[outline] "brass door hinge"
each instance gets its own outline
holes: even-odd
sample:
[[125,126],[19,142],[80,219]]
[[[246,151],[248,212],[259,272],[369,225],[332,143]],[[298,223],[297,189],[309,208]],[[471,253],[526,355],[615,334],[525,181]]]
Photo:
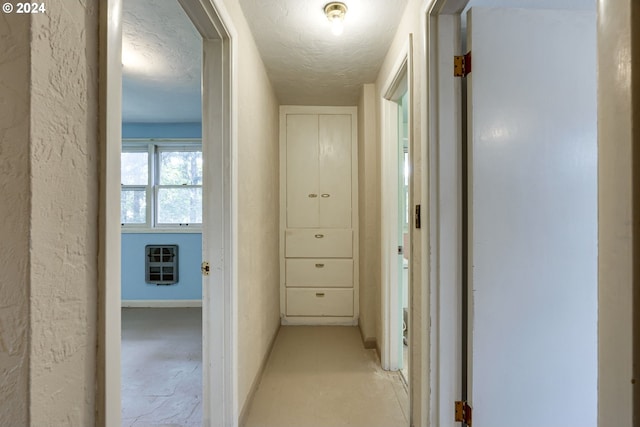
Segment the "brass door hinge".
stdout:
[[472,409],[468,402],[464,401],[455,401],[455,422],[464,422],[467,426],[471,427],[472,423]]
[[463,56],[454,56],[454,77],[466,77],[471,71],[471,52],[469,52]]
[[209,276],[210,272],[210,266],[209,262],[205,262],[207,261],[201,263],[201,271],[203,276]]

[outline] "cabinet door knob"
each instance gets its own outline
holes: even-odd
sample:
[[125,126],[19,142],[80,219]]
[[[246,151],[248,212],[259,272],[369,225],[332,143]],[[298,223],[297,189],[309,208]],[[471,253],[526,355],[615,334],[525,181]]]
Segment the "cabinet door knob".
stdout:
[[315,238],[318,238],[319,239],[324,237],[324,235],[322,234],[315,234]]
[[316,297],[324,297],[325,295],[325,293],[316,293],[316,295],[315,293]]
[[318,268],[322,268],[326,265],[322,263],[318,263],[314,265],[316,266],[314,267]]
[[307,196],[310,198],[316,198],[317,196],[317,194],[311,193]]
[[325,193],[320,196],[323,198],[329,198],[330,196],[330,194],[326,193]]

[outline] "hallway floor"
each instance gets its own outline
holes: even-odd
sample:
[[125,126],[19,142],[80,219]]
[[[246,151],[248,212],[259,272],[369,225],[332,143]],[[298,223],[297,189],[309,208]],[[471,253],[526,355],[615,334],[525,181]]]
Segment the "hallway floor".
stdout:
[[174,427],[200,427],[202,423],[202,321],[200,308],[124,308],[122,312],[122,347],[121,351],[122,379],[121,395],[122,401],[122,427],[149,427],[153,426]]
[[[245,427],[408,427],[408,392],[399,372],[382,371],[376,351],[363,348],[358,327],[288,326],[281,328],[261,381],[246,418]],[[133,308],[122,310],[122,427],[200,427],[202,417],[201,308]]]
[[245,427],[405,427],[409,425],[408,394],[399,372],[382,371],[376,351],[363,348],[358,327],[283,326],[280,330],[261,382],[257,390],[246,418]]

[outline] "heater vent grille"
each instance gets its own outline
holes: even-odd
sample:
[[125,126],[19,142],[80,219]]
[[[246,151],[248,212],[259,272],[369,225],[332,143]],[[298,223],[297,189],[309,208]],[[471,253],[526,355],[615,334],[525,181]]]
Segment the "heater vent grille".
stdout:
[[145,248],[145,282],[160,285],[168,285],[178,283],[178,245],[147,245]]

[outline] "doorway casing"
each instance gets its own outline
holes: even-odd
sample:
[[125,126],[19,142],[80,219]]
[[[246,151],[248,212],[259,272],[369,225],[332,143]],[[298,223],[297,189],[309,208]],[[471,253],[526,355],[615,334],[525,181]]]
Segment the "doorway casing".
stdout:
[[[398,125],[399,99],[406,92],[408,96],[408,131],[409,159],[410,165],[413,159],[412,126],[412,64],[413,60],[412,55],[413,42],[411,33],[407,42],[399,54],[388,80],[383,87],[381,103],[382,110],[381,155],[382,181],[382,208],[381,214],[382,234],[381,254],[382,264],[381,310],[383,328],[381,343],[381,363],[384,370],[398,370],[402,365],[402,317],[398,278],[397,246],[398,202],[398,146],[399,142]],[[412,292],[412,252],[413,227],[410,219],[409,234],[409,318],[411,320]],[[413,205],[413,174],[409,173],[409,211]],[[412,328],[409,328],[409,342],[411,343]],[[409,354],[409,366],[411,360]]]
[[[460,399],[462,392],[462,356],[463,352],[461,332],[462,320],[461,292],[463,276],[462,202],[463,194],[462,185],[463,173],[461,148],[464,130],[461,125],[464,112],[462,104],[462,82],[452,76],[453,55],[461,55],[460,14],[473,0],[431,0],[425,10],[424,17],[427,56],[426,71],[427,88],[423,95],[427,113],[427,150],[430,154],[429,173],[425,178],[429,180],[429,209],[431,233],[429,237],[430,290],[431,298],[431,378],[430,421],[432,425],[455,427],[452,415],[453,402]],[[516,7],[527,7],[523,3]],[[496,1],[492,3],[507,3]]]
[[[211,274],[203,277],[203,426],[236,426],[238,421],[237,386],[237,171],[236,32],[221,0],[180,0],[181,5],[203,38],[203,70],[202,74],[203,100],[203,259],[209,262]],[[120,377],[120,298],[120,175],[122,88],[121,52],[122,46],[122,0],[108,0],[100,9],[101,37],[100,78],[101,133],[100,284],[101,290],[98,386],[98,424],[112,427],[121,426]]]

